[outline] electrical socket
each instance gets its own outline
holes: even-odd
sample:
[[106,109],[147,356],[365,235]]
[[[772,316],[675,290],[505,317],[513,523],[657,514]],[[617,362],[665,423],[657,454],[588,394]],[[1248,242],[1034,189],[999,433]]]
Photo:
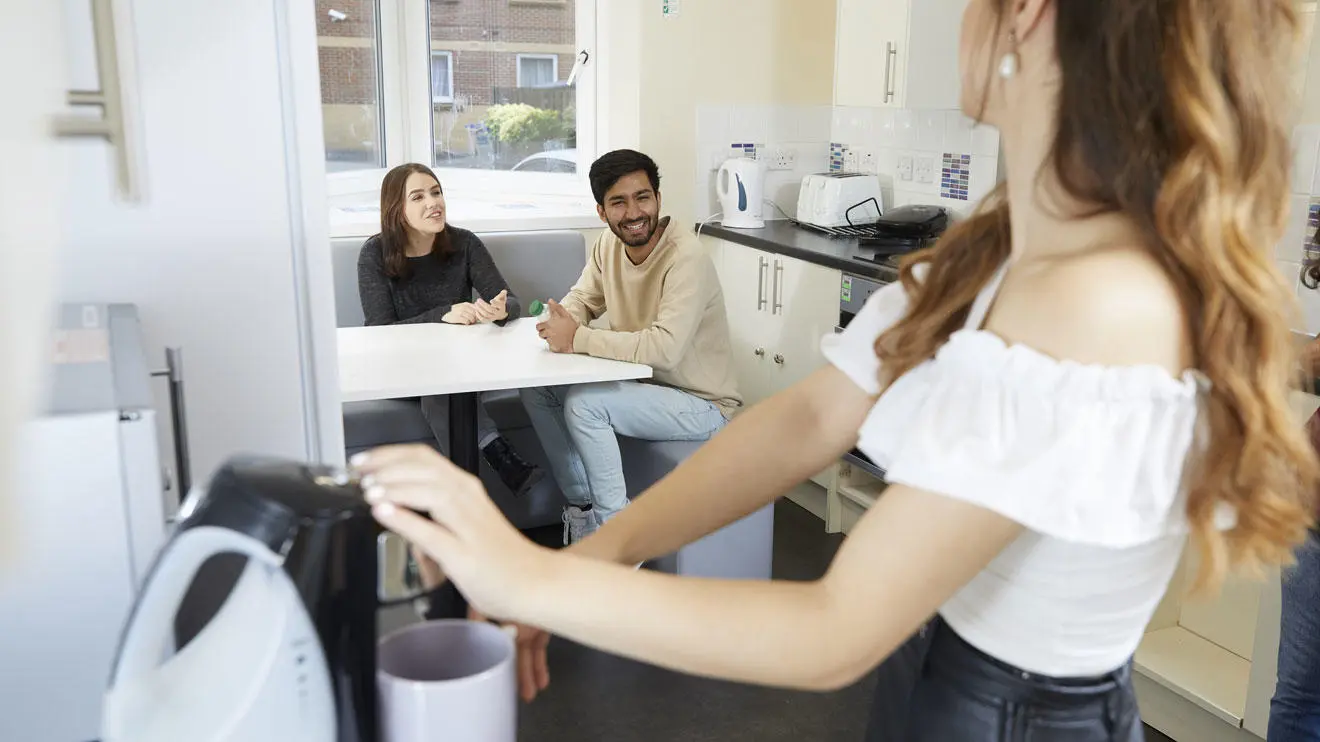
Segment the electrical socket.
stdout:
[[915,176],[916,182],[924,184],[934,184],[934,163],[935,161],[933,157],[917,157],[915,164]]
[[872,150],[866,149],[858,150],[858,163],[860,171],[864,173],[877,173],[877,160],[876,153]]
[[905,154],[898,157],[897,173],[899,180],[906,181],[913,181],[914,160],[913,155]]
[[844,172],[858,172],[858,154],[857,150],[851,149],[846,149],[844,152]]
[[779,147],[768,150],[767,160],[768,170],[791,170],[795,167],[796,159],[796,153],[794,149],[790,147]]

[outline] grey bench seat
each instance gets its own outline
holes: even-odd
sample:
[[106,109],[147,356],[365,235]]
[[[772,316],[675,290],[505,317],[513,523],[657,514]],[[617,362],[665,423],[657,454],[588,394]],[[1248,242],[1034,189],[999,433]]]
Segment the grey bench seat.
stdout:
[[[533,298],[561,298],[576,281],[586,263],[587,245],[579,232],[557,231],[553,232],[498,233],[480,235],[512,290],[528,305]],[[772,508],[768,507],[656,563],[657,568],[677,573],[729,578],[769,579],[773,524]],[[434,445],[434,437],[416,398],[345,403],[342,408],[347,455],[386,444],[423,443]],[[516,527],[523,529],[559,524],[565,500],[551,476],[547,476],[523,498],[515,498],[483,460],[480,477],[495,502]],[[620,436],[620,446],[629,498],[635,498],[695,451],[701,444],[682,441],[647,441]],[[527,460],[549,472],[549,465],[516,389],[484,393],[482,403],[506,439]],[[357,262],[363,239],[332,240],[338,327],[355,327],[364,324],[357,288]]]

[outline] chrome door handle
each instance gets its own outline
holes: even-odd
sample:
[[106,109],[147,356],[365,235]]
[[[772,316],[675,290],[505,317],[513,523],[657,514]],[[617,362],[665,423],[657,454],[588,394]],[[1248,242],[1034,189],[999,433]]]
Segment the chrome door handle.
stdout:
[[782,365],[785,363],[785,357],[781,354],[775,354],[773,357],[774,362],[777,364]]
[[772,310],[772,314],[782,314],[783,306],[781,292],[782,286],[783,264],[782,260],[777,259],[775,263],[773,289],[774,295],[774,304]]
[[758,357],[765,357],[766,351],[763,347],[759,347],[754,349],[754,354]]
[[769,265],[769,261],[765,256],[759,257],[758,274],[758,296],[757,311],[763,310],[767,304],[767,300],[765,296],[765,289],[767,270]]
[[885,74],[885,81],[884,102],[888,103],[892,101],[896,95],[893,80],[893,75],[896,64],[897,52],[897,48],[895,42],[887,42],[887,48]]
[[125,100],[124,67],[121,61],[121,47],[126,48],[117,31],[115,0],[91,0],[92,19],[98,71],[99,91],[70,90],[67,96],[68,105],[76,107],[100,107],[100,117],[65,115],[57,117],[53,123],[54,133],[60,138],[93,138],[106,140],[113,150],[119,194],[127,201],[135,202],[141,199],[141,184],[127,120]]

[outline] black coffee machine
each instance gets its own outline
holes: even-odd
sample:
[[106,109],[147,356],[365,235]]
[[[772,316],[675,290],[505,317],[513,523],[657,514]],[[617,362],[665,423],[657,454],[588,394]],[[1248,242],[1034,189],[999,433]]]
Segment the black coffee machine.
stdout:
[[[176,707],[196,707],[194,714],[206,714],[235,682],[263,686],[247,697],[266,696],[228,713],[253,717],[243,733],[222,739],[247,742],[279,738],[266,730],[318,728],[331,731],[283,738],[312,740],[330,733],[332,742],[375,742],[377,737],[376,655],[382,533],[356,483],[340,470],[267,458],[241,457],[225,463],[204,490],[195,490],[184,505],[176,531],[159,554],[127,625],[107,698],[107,728],[118,724],[123,739],[155,739],[146,731],[170,723],[169,710],[134,703],[131,697],[150,695],[132,688],[168,684]],[[153,614],[167,615],[173,610],[173,623],[163,624],[172,636],[172,656],[161,663],[133,659]],[[262,610],[281,614],[284,637],[252,637],[252,626],[262,627],[260,615],[245,619],[242,612]],[[229,659],[262,641],[268,644],[262,659],[237,666]],[[252,665],[267,667],[259,676],[224,683],[217,678],[227,673],[253,674]],[[203,536],[215,543],[210,554],[191,545]],[[182,571],[192,575],[189,581],[169,573]],[[288,720],[299,712],[309,718]]]

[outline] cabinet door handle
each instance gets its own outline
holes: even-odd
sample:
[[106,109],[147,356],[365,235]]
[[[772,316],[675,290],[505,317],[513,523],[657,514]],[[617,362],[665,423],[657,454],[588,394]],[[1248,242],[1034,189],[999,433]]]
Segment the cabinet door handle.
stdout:
[[785,357],[781,354],[775,354],[773,357],[774,362],[777,364],[782,365],[785,363]]
[[88,106],[101,108],[101,117],[87,117],[68,115],[57,117],[54,123],[54,133],[61,138],[95,138],[107,141],[115,153],[118,191],[125,200],[132,202],[141,199],[141,186],[132,139],[128,130],[125,99],[127,93],[124,66],[121,59],[121,47],[125,47],[123,40],[118,38],[117,17],[114,0],[92,0],[91,5],[99,84],[99,90],[91,91],[72,90],[68,92],[67,101],[70,106]]
[[893,79],[894,69],[896,65],[897,57],[897,48],[895,42],[887,42],[887,48],[885,74],[885,83],[884,102],[889,103],[895,98],[895,91]]
[[782,286],[783,265],[782,261],[777,259],[775,262],[773,287],[774,297],[774,304],[772,310],[772,314],[782,314],[783,307],[781,294]]
[[758,357],[764,357],[766,350],[762,347],[758,347],[754,349],[754,354]]
[[767,305],[767,300],[765,294],[767,273],[769,262],[767,258],[763,256],[759,257],[758,276],[758,282],[757,311],[763,310]]

